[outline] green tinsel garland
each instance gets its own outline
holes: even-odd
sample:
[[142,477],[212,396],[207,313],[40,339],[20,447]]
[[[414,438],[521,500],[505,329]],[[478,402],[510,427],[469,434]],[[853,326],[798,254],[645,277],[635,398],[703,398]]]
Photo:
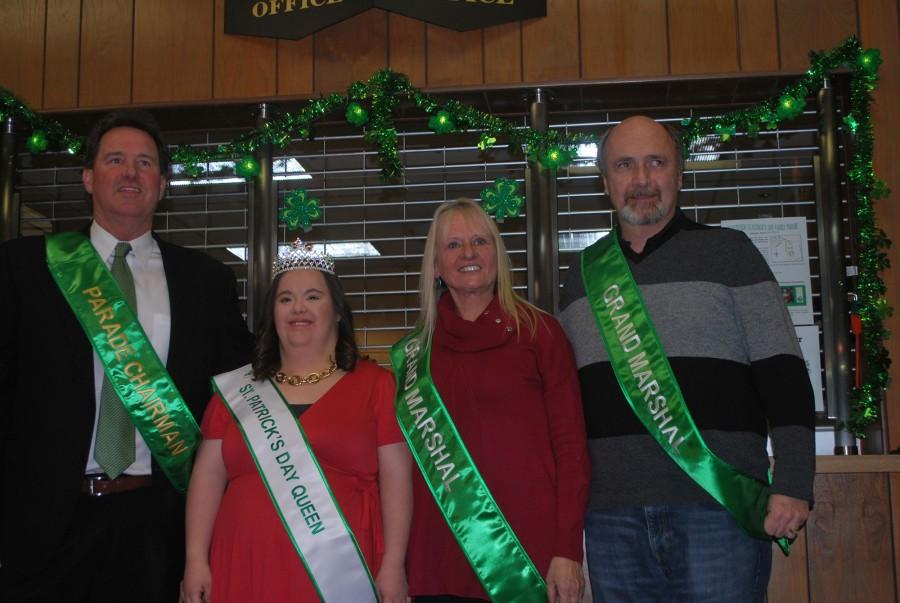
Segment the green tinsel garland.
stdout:
[[854,36],[833,50],[810,54],[811,66],[800,80],[786,88],[778,99],[772,99],[748,108],[708,118],[694,118],[683,121],[686,150],[695,141],[708,134],[717,134],[724,140],[739,129],[754,137],[762,128],[773,129],[782,121],[791,119],[802,112],[805,99],[819,90],[828,71],[847,67],[851,72],[850,110],[843,122],[852,138],[852,155],[848,173],[855,196],[859,243],[859,270],[855,292],[858,298],[856,309],[863,325],[863,347],[864,377],[860,387],[852,389],[850,415],[844,427],[857,437],[865,437],[865,427],[879,420],[882,390],[888,385],[890,359],[884,344],[889,335],[882,322],[892,311],[885,297],[886,287],[879,273],[890,265],[886,252],[890,242],[883,231],[876,226],[873,202],[888,195],[888,189],[875,175],[873,167],[873,134],[870,111],[871,92],[876,88],[881,57],[878,49],[863,49]]
[[[806,99],[820,88],[827,71],[845,67],[852,71],[850,113],[843,120],[854,141],[849,177],[855,188],[859,239],[858,311],[862,321],[865,376],[862,386],[852,392],[851,415],[845,427],[856,436],[864,436],[864,427],[878,420],[881,392],[888,382],[889,356],[883,344],[888,335],[882,323],[891,310],[885,299],[885,285],[878,274],[889,265],[885,250],[890,244],[884,232],[875,226],[873,201],[889,194],[885,184],[877,179],[872,168],[873,136],[869,106],[881,59],[878,49],[863,49],[855,37],[851,37],[829,52],[811,53],[811,67],[799,81],[787,87],[780,96],[747,108],[714,117],[689,119],[684,121],[686,149],[704,136],[714,134],[727,141],[740,129],[752,137],[802,113]],[[596,134],[564,134],[557,130],[542,132],[504,120],[453,100],[441,101],[412,86],[406,76],[389,70],[379,70],[369,80],[352,83],[345,93],[309,100],[295,112],[282,114],[260,127],[214,149],[197,149],[183,144],[172,152],[172,162],[183,165],[186,174],[194,178],[201,176],[206,164],[216,161],[236,161],[244,178],[256,177],[251,154],[263,144],[272,144],[283,149],[293,138],[308,139],[312,124],[340,110],[349,123],[363,129],[365,140],[377,148],[384,179],[393,180],[402,175],[397,132],[393,124],[393,113],[400,101],[405,98],[430,117],[429,126],[438,133],[469,132],[479,136],[478,148],[487,151],[503,138],[514,152],[521,150],[525,156],[551,170],[567,166],[576,155],[577,145],[598,142]],[[84,139],[32,110],[8,91],[0,87],[0,119],[10,116],[31,129],[28,147],[34,152],[41,152],[49,145],[76,154],[83,153]]]

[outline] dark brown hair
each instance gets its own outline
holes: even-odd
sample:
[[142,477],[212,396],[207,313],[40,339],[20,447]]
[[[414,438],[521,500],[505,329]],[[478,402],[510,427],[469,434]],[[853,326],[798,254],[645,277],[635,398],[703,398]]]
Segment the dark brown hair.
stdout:
[[121,127],[127,127],[140,130],[148,134],[153,140],[157,148],[160,173],[166,175],[169,165],[169,156],[167,147],[158,124],[153,116],[145,111],[130,109],[125,109],[108,113],[95,122],[87,138],[85,149],[85,168],[92,169],[99,149],[102,137],[110,130]]
[[[257,336],[252,363],[254,379],[258,380],[267,377],[280,368],[281,364],[279,341],[274,322],[274,307],[279,285],[284,273],[276,276],[273,280],[263,302],[263,311],[255,330]],[[351,309],[339,280],[336,276],[325,272],[321,272],[326,283],[333,306],[339,316],[337,340],[333,357],[338,367],[349,372],[354,369],[360,355],[355,339]]]

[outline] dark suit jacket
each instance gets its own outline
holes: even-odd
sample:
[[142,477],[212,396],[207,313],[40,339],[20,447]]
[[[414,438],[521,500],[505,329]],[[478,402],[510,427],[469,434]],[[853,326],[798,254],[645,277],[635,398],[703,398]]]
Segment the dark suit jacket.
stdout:
[[[0,244],[0,562],[6,567],[27,571],[37,570],[63,539],[79,497],[90,445],[95,409],[92,347],[51,276],[45,261],[44,237],[27,237]],[[230,269],[201,252],[182,248],[159,240],[170,299],[171,329],[167,368],[198,422],[210,396],[209,377],[247,363],[253,341],[240,315],[234,276]],[[154,463],[154,489],[160,489],[160,514],[172,516],[174,536],[183,520],[183,502]]]

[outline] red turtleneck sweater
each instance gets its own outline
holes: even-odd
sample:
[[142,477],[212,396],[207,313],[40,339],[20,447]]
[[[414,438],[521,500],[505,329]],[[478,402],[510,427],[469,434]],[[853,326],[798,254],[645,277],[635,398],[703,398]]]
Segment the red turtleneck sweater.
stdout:
[[[578,377],[570,344],[556,319],[544,313],[533,337],[525,323],[518,335],[511,320],[502,311],[496,296],[476,321],[464,321],[457,313],[450,294],[444,294],[438,305],[438,318],[433,338],[431,371],[434,382],[456,426],[499,507],[542,576],[546,576],[551,558],[557,555],[581,562],[583,521],[588,494],[589,465]],[[408,552],[409,591],[411,596],[442,594],[488,598],[455,539],[418,471],[414,471],[414,517]]]

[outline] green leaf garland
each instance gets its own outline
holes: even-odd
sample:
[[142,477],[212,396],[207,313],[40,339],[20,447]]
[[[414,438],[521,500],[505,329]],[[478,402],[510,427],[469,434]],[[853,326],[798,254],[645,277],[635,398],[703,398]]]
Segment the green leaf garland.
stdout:
[[[710,117],[688,119],[683,122],[685,148],[704,137],[714,135],[726,141],[740,131],[754,137],[763,129],[771,130],[804,112],[806,99],[818,91],[827,72],[843,68],[851,70],[851,107],[843,122],[852,136],[852,154],[848,173],[856,203],[859,244],[859,271],[856,290],[863,329],[864,377],[862,386],[852,392],[852,410],[845,427],[857,436],[863,436],[865,426],[878,420],[881,393],[888,382],[890,359],[883,343],[888,335],[882,321],[890,313],[880,272],[889,265],[886,251],[891,241],[875,226],[874,201],[888,194],[873,172],[872,155],[874,138],[869,107],[882,59],[877,49],[863,49],[856,37],[852,36],[831,51],[811,53],[809,70],[777,97],[740,110]],[[402,100],[408,101],[430,118],[429,124],[436,133],[465,132],[479,137],[477,145],[481,151],[489,151],[499,140],[547,169],[560,169],[572,162],[577,145],[598,142],[596,134],[563,134],[558,129],[542,132],[483,112],[455,100],[440,100],[412,86],[405,75],[385,69],[376,72],[370,79],[350,84],[345,94],[335,93],[304,102],[294,111],[277,116],[262,126],[214,148],[194,148],[183,144],[172,151],[173,162],[184,166],[185,173],[193,178],[202,174],[202,166],[214,161],[236,161],[236,173],[251,180],[260,170],[252,155],[264,143],[284,148],[293,138],[308,139],[311,125],[342,108],[349,123],[364,128],[364,140],[376,148],[385,180],[395,180],[403,174],[393,113]],[[35,153],[54,147],[78,156],[84,152],[84,139],[58,123],[35,112],[8,91],[0,87],[0,116],[11,117],[34,134],[40,129],[44,143],[37,139],[28,147]]]

